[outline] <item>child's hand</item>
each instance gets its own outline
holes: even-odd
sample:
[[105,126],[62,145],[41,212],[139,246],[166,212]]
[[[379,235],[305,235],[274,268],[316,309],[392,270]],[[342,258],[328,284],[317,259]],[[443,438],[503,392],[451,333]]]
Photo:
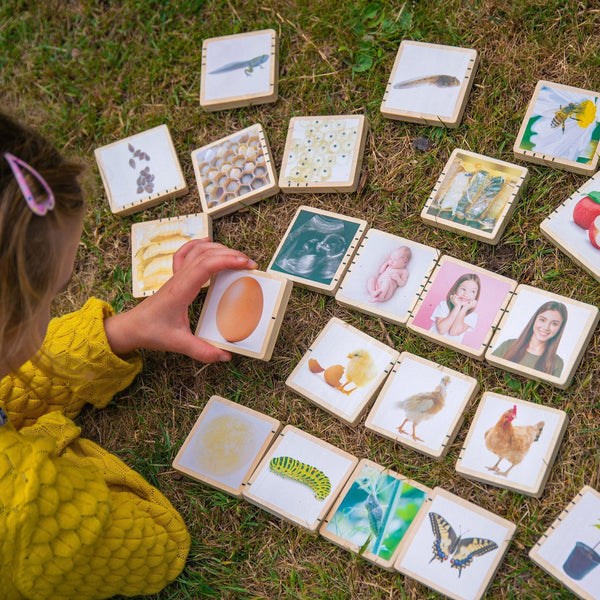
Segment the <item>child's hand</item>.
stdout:
[[106,334],[110,345],[115,354],[123,355],[140,348],[178,352],[207,363],[229,360],[232,356],[227,352],[217,348],[197,337],[191,332],[188,315],[188,308],[197,296],[204,283],[209,280],[211,275],[225,269],[255,269],[258,265],[244,254],[208,240],[193,240],[184,245],[174,256],[173,263],[174,276],[162,286],[160,290],[129,311],[109,318],[105,322]]

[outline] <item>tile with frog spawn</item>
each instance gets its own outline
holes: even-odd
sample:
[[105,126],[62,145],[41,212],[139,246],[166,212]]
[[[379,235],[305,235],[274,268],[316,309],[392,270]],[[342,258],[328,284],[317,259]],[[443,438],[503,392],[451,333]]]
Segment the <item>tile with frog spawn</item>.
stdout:
[[211,217],[220,217],[279,192],[267,138],[261,125],[257,124],[192,152],[192,160],[203,208]]
[[294,192],[317,192],[338,191],[353,192],[357,188],[367,132],[367,124],[364,116],[347,116],[303,117],[291,118],[289,127],[281,170],[279,184],[283,191]]

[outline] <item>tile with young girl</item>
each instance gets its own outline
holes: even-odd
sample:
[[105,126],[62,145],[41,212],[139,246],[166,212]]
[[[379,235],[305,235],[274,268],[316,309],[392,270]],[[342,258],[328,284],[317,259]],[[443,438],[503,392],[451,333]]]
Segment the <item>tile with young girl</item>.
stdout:
[[500,323],[491,345],[486,354],[486,360],[491,364],[512,372],[534,379],[547,382],[563,390],[568,387],[596,326],[600,314],[597,307],[526,285],[519,285]]
[[408,328],[427,338],[479,360],[483,359],[485,353],[502,313],[517,285],[516,281],[445,255],[438,262],[408,323]]

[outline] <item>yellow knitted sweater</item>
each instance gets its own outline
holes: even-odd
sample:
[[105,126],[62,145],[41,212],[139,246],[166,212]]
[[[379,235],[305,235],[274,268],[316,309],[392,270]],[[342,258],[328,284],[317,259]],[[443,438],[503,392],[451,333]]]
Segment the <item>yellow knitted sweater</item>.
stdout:
[[52,358],[53,375],[28,362],[21,370],[21,376],[9,375],[0,381],[0,405],[8,415],[9,422],[0,426],[0,599],[13,600],[29,599],[80,600],[108,598],[118,593],[129,596],[157,592],[182,571],[189,548],[189,536],[181,518],[164,496],[117,458],[90,441],[80,438],[80,430],[71,420],[87,401],[100,408],[108,403],[114,394],[129,385],[141,366],[141,359],[136,355],[123,360],[112,353],[105,336],[103,322],[112,312],[108,305],[92,298],[81,310],[51,322],[44,345],[44,352]]

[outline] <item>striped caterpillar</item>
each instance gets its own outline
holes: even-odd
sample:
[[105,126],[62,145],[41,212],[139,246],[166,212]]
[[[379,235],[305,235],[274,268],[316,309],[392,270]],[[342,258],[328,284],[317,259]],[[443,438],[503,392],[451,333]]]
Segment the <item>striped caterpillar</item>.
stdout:
[[329,478],[323,472],[316,468],[290,457],[284,456],[272,458],[269,463],[269,467],[271,471],[282,476],[292,479],[309,486],[313,491],[317,500],[323,500],[327,497],[331,490],[331,484]]

